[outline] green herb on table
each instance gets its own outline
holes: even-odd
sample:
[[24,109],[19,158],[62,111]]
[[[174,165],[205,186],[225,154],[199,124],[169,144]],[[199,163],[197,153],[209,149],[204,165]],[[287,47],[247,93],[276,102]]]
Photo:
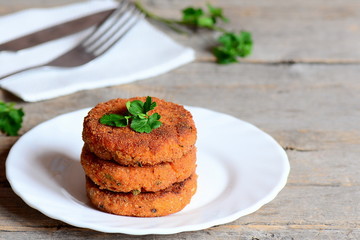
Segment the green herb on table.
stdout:
[[152,115],[148,115],[148,112],[152,110],[157,106],[156,102],[153,102],[151,97],[147,96],[145,103],[139,100],[129,101],[126,104],[127,110],[128,108],[129,115],[109,114],[105,115],[100,118],[100,123],[105,125],[119,127],[126,127],[130,124],[130,128],[137,132],[142,133],[150,133],[154,129],[160,127],[162,123],[158,120],[162,117],[157,113],[153,113]]
[[217,62],[221,64],[226,64],[230,63],[237,62],[237,56],[243,57],[248,56],[251,52],[252,48],[252,44],[251,33],[243,31],[238,34],[234,33],[225,33],[219,37],[218,41],[220,45],[214,48],[213,52],[217,59]]
[[207,9],[205,10],[201,8],[189,7],[182,10],[182,20],[177,20],[173,19],[163,18],[152,13],[145,9],[139,1],[135,1],[135,6],[149,18],[163,23],[174,30],[180,33],[184,31],[179,27],[184,26],[195,30],[203,28],[222,33],[222,34],[217,40],[217,46],[212,48],[212,52],[216,59],[216,62],[220,64],[227,64],[237,62],[239,57],[246,57],[251,55],[253,43],[251,33],[246,31],[241,31],[238,33],[229,31],[219,26],[219,22],[226,23],[230,21],[223,14],[223,9],[207,4]]
[[23,119],[24,113],[22,109],[20,108],[15,108],[15,104],[13,103],[7,103],[0,101],[0,131],[8,135],[9,136],[17,136],[19,131],[22,126]]
[[182,21],[178,22],[176,23],[178,23],[195,27],[203,27],[212,29],[216,30],[217,29],[216,24],[218,21],[218,19],[220,19],[224,22],[228,22],[229,20],[223,16],[222,9],[220,8],[216,8],[209,4],[207,6],[208,8],[208,12],[207,12],[200,8],[189,7],[185,9],[182,10],[183,18],[182,16]]

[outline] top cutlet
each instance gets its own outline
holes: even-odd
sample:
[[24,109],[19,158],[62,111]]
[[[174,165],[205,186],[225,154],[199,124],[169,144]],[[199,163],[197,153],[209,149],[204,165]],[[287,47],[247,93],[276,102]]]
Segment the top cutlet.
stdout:
[[174,159],[182,157],[196,143],[196,128],[191,113],[184,108],[183,106],[153,97],[153,101],[157,103],[155,109],[151,110],[148,114],[158,113],[161,117],[162,126],[151,131],[151,133],[140,133],[136,132],[129,127],[114,127],[100,124],[99,120],[103,115],[113,113],[122,115],[127,114],[126,102],[137,100],[145,101],[147,97],[138,97],[127,99],[114,99],[104,103],[100,103],[90,111],[84,120],[83,139],[88,145],[91,151],[101,158],[107,160],[114,160],[124,165],[155,164],[162,162],[170,162]]

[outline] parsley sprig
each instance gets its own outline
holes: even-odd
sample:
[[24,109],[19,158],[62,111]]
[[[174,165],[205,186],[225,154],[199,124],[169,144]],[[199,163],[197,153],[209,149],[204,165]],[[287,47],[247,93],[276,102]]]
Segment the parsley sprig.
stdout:
[[19,131],[22,126],[23,119],[24,113],[22,109],[20,108],[15,108],[15,104],[13,103],[7,103],[0,101],[0,131],[4,133],[9,136],[17,136]]
[[252,51],[253,42],[251,33],[246,31],[235,32],[229,31],[219,26],[219,22],[227,23],[230,20],[224,16],[222,8],[212,6],[211,4],[207,4],[207,9],[202,8],[188,7],[182,10],[182,16],[181,20],[163,18],[145,9],[139,1],[135,1],[135,6],[149,18],[163,23],[172,29],[180,33],[185,32],[179,27],[184,26],[194,30],[202,29],[207,29],[221,33],[217,40],[217,45],[212,48],[212,52],[216,59],[216,62],[220,64],[227,64],[237,62],[239,57],[246,57],[250,55]]
[[245,31],[241,31],[239,34],[233,33],[225,33],[221,36],[220,36],[218,40],[220,44],[213,49],[213,54],[217,57],[217,62],[221,64],[225,64],[237,62],[237,57],[244,57],[248,56],[251,52],[252,48],[252,41],[251,34]]
[[226,31],[216,25],[219,19],[223,21],[224,22],[228,22],[229,20],[225,17],[223,15],[222,10],[221,8],[217,8],[209,4],[207,4],[207,10],[209,11],[206,11],[201,8],[199,8],[189,7],[182,10],[182,21],[178,22],[179,23],[185,25],[191,26],[195,28],[196,28],[202,27],[214,30]]
[[160,127],[162,123],[158,120],[162,117],[158,113],[154,113],[151,115],[148,114],[148,112],[154,109],[157,105],[157,103],[152,101],[152,98],[148,96],[145,102],[138,100],[130,101],[126,102],[126,106],[130,115],[108,114],[105,115],[100,118],[100,123],[105,125],[119,127],[126,127],[130,124],[130,128],[137,132],[142,133],[150,133],[152,130]]

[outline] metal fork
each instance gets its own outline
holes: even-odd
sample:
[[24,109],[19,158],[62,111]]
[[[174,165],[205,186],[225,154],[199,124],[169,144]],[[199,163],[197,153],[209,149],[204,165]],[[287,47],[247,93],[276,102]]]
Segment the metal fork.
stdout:
[[2,79],[21,72],[45,66],[74,67],[82,65],[91,61],[104,53],[108,50],[122,37],[141,19],[144,17],[144,14],[138,10],[135,6],[127,1],[122,1],[118,7],[114,12],[95,28],[95,30],[75,47],[62,55],[51,61],[44,64],[34,66],[14,72],[0,78]]

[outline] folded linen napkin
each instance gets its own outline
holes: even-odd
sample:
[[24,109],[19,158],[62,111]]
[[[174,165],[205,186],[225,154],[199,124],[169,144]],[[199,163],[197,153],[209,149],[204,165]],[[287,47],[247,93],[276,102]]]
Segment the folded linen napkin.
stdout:
[[[26,101],[33,102],[57,97],[83,90],[127,83],[159,75],[194,60],[194,51],[175,42],[163,33],[152,26],[144,19],[139,22],[106,53],[87,64],[75,68],[42,67],[13,75],[0,81],[0,87],[9,91]],[[117,2],[112,0],[94,0],[48,9],[31,9],[0,17],[0,44],[29,33],[40,30],[58,23],[64,22],[87,15],[116,7]],[[0,77],[23,68],[47,62],[59,56],[72,48],[82,39],[90,33],[91,29],[87,29],[81,32],[26,49],[15,52],[0,51]]]

